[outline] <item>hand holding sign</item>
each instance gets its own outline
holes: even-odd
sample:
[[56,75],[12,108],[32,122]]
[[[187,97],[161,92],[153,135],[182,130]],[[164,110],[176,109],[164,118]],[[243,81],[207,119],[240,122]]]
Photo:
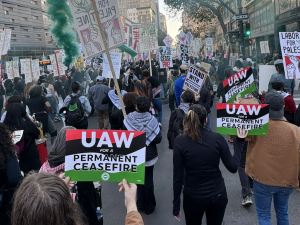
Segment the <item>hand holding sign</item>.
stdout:
[[122,179],[124,180],[120,183],[119,184],[119,192],[124,192],[125,198],[125,205],[127,209],[127,213],[134,211],[137,211],[136,201],[136,197],[137,187],[135,184],[130,184],[125,180],[127,179]]
[[244,129],[238,128],[237,129],[237,135],[238,137],[243,139],[247,137],[248,133],[249,132]]

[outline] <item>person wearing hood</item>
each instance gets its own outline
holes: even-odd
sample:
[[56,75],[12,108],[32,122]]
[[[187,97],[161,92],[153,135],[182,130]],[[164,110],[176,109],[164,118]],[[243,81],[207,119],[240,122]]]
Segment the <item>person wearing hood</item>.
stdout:
[[242,60],[236,60],[235,65],[233,69],[234,72],[236,73],[244,69],[243,66],[242,62],[240,61]]
[[149,113],[150,105],[150,100],[146,97],[138,97],[136,107],[137,111],[131,113],[125,118],[124,123],[124,130],[133,131],[146,131],[146,151],[145,174],[145,185],[138,185],[137,190],[137,206],[139,210],[144,211],[146,215],[152,214],[155,209],[156,201],[154,191],[154,187],[153,176],[154,166],[158,160],[158,155],[157,144],[161,143],[162,137],[157,119]]
[[[64,173],[65,169],[66,144],[66,130],[72,130],[77,129],[70,126],[66,126],[61,129],[57,136],[57,137],[52,145],[51,151],[49,155],[48,160],[42,166],[39,172],[41,173],[44,172],[53,173],[57,175]],[[97,225],[98,221],[96,213],[97,204],[96,203],[96,195],[93,182],[77,182],[78,194],[78,202],[80,206],[90,225]]]
[[169,90],[169,107],[171,111],[172,112],[175,108],[175,103],[177,107],[175,94],[175,90],[174,89],[175,83],[179,76],[179,71],[173,68],[170,73],[170,76],[167,81],[166,88],[166,92],[167,94]]
[[295,79],[286,79],[284,66],[283,64],[283,60],[281,59],[277,59],[274,63],[275,67],[277,71],[277,73],[273,74],[270,79],[268,88],[268,92],[272,90],[272,83],[275,82],[280,82],[284,83],[284,88],[286,92],[291,93],[291,95],[293,95],[293,91],[295,87]]

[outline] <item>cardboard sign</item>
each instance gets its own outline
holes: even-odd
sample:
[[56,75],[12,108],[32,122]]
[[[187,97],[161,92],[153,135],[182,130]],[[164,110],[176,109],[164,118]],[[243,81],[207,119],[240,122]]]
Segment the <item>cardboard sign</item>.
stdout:
[[202,66],[209,75],[210,72],[211,64],[203,62],[201,62],[201,68]]
[[[110,52],[110,54],[112,61],[115,73],[117,79],[119,79],[120,75],[121,63],[122,53],[120,53]],[[106,78],[112,78],[111,71],[109,64],[108,59],[106,54],[103,54],[103,69],[102,76]]]
[[171,48],[167,46],[160,46],[158,52],[159,50],[159,58],[160,64],[160,68],[168,68],[173,67],[173,63],[172,58]]
[[281,32],[279,33],[281,49],[284,63],[285,73],[287,79],[300,79],[300,33],[298,32]]
[[74,20],[75,29],[76,29],[83,49],[85,53],[85,57],[88,59],[92,58],[105,52],[103,41],[107,41],[108,46],[110,50],[111,50],[120,46],[126,44],[125,36],[119,13],[118,4],[117,0],[113,0],[99,1],[96,2],[97,8],[101,21],[105,35],[106,40],[102,40],[99,28],[97,24],[95,13],[92,6],[91,0],[79,1],[81,0],[68,0],[71,12],[73,16]]
[[65,175],[70,177],[71,181],[99,181],[120,182],[125,178],[129,183],[144,184],[145,165],[146,137],[146,132],[102,130],[67,130],[66,137],[67,144],[66,145],[65,170]]
[[183,87],[188,89],[197,94],[199,94],[204,84],[207,77],[207,73],[205,73],[196,67],[192,66],[191,66],[186,77]]
[[141,52],[140,49],[140,25],[133,25],[132,28],[132,35],[133,45],[133,49],[139,53]]
[[221,134],[236,135],[237,133],[236,128],[242,128],[249,131],[248,135],[267,135],[268,131],[269,113],[269,105],[263,104],[237,104],[217,103],[217,133]]
[[256,90],[256,88],[252,71],[252,67],[247,67],[249,68],[240,71],[229,78],[223,82],[223,85],[225,92],[226,103],[232,103],[235,101],[236,97],[239,93],[240,97],[242,97],[246,95],[251,93]]

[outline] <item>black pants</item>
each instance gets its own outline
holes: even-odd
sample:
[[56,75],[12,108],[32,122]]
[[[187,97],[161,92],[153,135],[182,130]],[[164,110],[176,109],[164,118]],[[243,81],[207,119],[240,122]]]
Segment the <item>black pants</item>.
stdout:
[[[242,193],[243,199],[247,197],[252,195],[251,188],[252,184],[252,180],[245,172],[246,161],[247,149],[247,142],[245,142],[245,145],[241,154],[241,158],[240,163],[238,170],[240,180],[242,188]],[[235,139],[234,141],[236,141]]]
[[169,107],[172,113],[173,110],[175,110],[175,104],[177,106],[175,94],[171,95],[169,95]]
[[72,126],[76,128],[77,129],[81,129],[85,130],[83,129],[88,129],[88,121],[87,117],[84,117],[84,118],[81,122],[77,123],[70,123],[66,122],[67,127],[68,126]]
[[122,124],[120,124],[119,118],[112,118],[110,115],[109,117],[111,128],[111,130],[118,130],[122,129]]
[[202,223],[202,219],[205,212],[206,215],[207,225],[221,225],[223,221],[223,219],[225,212],[226,206],[228,202],[226,191],[224,191],[224,193],[219,195],[215,197],[198,199],[192,196],[184,195],[183,202],[183,207],[185,215],[186,223],[186,225],[201,225]]
[[154,164],[153,166],[147,167],[145,167],[145,184],[143,185],[137,185],[137,205],[138,209],[145,212],[145,214],[149,215],[150,214],[154,211],[156,205],[156,201],[154,193],[154,187],[153,176]]

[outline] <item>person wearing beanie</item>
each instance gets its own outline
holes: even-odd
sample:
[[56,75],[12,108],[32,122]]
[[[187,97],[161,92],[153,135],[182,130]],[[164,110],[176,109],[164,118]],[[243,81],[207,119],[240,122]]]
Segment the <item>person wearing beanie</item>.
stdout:
[[287,92],[291,93],[291,95],[293,95],[293,91],[295,87],[295,79],[286,79],[285,72],[284,68],[283,61],[282,59],[277,59],[274,63],[276,69],[278,73],[273,74],[270,79],[269,83],[268,90],[269,91],[273,89],[272,87],[272,83],[275,82],[280,82],[284,83],[284,90]]
[[289,197],[292,193],[294,188],[299,188],[300,168],[299,151],[300,135],[300,131],[298,127],[288,122],[284,117],[284,99],[282,95],[276,91],[271,91],[265,95],[265,103],[269,105],[269,113],[268,134],[263,136],[248,136],[248,146],[246,164],[246,173],[252,178],[256,209],[259,224],[271,224],[271,206],[273,198],[274,200],[274,207],[276,212],[277,224],[289,224],[288,205]]

